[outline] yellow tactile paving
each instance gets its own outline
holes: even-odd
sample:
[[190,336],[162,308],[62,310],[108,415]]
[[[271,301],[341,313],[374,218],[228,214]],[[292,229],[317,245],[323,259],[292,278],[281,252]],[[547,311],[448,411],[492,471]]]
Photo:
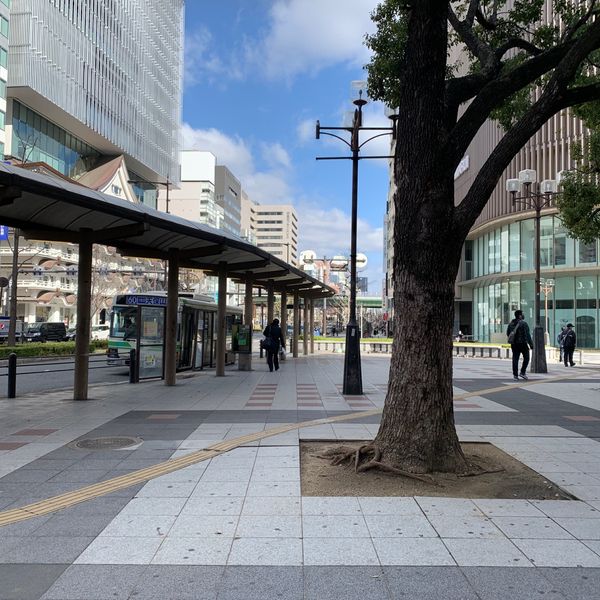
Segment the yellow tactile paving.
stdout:
[[[326,424],[364,418],[382,413],[382,408],[375,409],[280,426],[246,435],[233,439],[213,444],[204,449],[108,480],[90,485],[21,507],[0,512],[0,527],[61,510],[133,485],[147,481],[209,459],[248,443],[257,441],[294,430]],[[571,372],[567,375],[538,380],[523,381],[516,384],[506,385],[470,392],[455,396],[455,401],[477,396],[486,395],[517,388],[560,380],[577,378],[590,373],[579,369],[576,375]]]

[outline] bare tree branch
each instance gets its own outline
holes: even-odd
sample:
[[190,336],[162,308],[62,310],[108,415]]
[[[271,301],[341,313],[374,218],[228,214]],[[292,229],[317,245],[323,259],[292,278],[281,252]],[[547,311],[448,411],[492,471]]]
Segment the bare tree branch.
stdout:
[[534,56],[541,54],[544,51],[527,40],[520,38],[511,38],[495,50],[496,57],[500,60],[503,58],[506,53],[513,49],[519,48]]
[[474,32],[472,26],[469,22],[460,20],[450,5],[448,11],[448,17],[449,23],[472,54],[477,57],[485,71],[493,69],[496,65],[498,61],[492,48],[481,40]]

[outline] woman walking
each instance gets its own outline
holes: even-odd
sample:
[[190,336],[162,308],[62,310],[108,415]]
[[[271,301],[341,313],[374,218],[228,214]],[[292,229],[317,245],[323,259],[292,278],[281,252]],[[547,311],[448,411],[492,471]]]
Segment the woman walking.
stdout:
[[270,325],[266,327],[263,333],[265,337],[263,344],[266,354],[267,363],[271,372],[275,369],[276,372],[279,368],[279,360],[278,356],[280,347],[285,348],[285,343],[280,325],[279,324],[279,320],[275,318]]

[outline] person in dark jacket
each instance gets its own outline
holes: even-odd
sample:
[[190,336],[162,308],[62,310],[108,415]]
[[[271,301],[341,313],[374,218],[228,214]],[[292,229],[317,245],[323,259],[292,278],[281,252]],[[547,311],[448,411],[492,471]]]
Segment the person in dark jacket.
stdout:
[[564,353],[564,343],[563,345],[565,335],[567,331],[567,327],[566,326],[562,326],[560,332],[557,337],[557,343],[559,347],[559,363],[563,363]]
[[276,372],[279,368],[279,358],[278,358],[280,346],[285,348],[285,342],[281,328],[279,325],[279,320],[275,318],[270,325],[266,327],[263,333],[266,339],[266,347],[265,345],[267,363],[271,372],[275,369]]
[[573,355],[576,345],[576,334],[571,323],[569,323],[563,338],[563,345],[564,365],[573,367],[575,364],[573,360]]
[[[530,349],[533,349],[533,343],[528,325],[524,319],[524,314],[520,309],[514,312],[515,317],[509,324],[507,330],[507,335],[511,344],[513,377],[516,381],[520,378],[527,380],[528,378],[526,371],[530,358]],[[522,354],[523,360],[519,373],[519,359]],[[514,332],[514,336],[510,335]]]

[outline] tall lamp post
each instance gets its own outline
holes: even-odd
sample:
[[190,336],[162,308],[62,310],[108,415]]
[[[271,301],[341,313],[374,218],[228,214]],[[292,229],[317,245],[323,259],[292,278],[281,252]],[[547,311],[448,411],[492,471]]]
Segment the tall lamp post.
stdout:
[[540,282],[540,288],[544,295],[545,322],[546,326],[546,333],[550,334],[549,333],[550,329],[550,322],[548,310],[548,297],[553,291],[555,283],[553,279],[542,279]]
[[[357,205],[358,183],[358,164],[360,159],[389,159],[389,156],[372,156],[360,157],[360,151],[365,144],[374,139],[386,135],[391,135],[395,140],[395,115],[391,116],[393,123],[391,127],[362,127],[362,109],[368,102],[362,98],[362,88],[353,103],[355,107],[353,115],[352,125],[348,127],[323,127],[318,120],[316,126],[316,139],[320,139],[321,134],[336,138],[346,144],[351,149],[351,156],[335,157],[317,157],[317,160],[352,160],[352,196],[351,229],[350,274],[350,294],[349,319],[346,329],[345,360],[344,364],[343,395],[362,395],[363,391],[360,352],[360,330],[356,317],[357,251]],[[360,143],[360,131],[375,131],[379,132]],[[343,138],[331,131],[343,131],[350,134],[349,140]]]
[[533,340],[534,344],[534,351],[531,371],[537,373],[547,373],[547,366],[545,348],[545,336],[544,327],[541,321],[541,270],[540,266],[541,244],[541,211],[552,204],[553,199],[557,192],[557,180],[545,180],[538,184],[536,170],[526,169],[519,172],[519,179],[507,179],[506,184],[506,190],[511,194],[513,206],[520,205],[535,211],[535,288],[534,292],[535,296],[534,303],[535,323]]

